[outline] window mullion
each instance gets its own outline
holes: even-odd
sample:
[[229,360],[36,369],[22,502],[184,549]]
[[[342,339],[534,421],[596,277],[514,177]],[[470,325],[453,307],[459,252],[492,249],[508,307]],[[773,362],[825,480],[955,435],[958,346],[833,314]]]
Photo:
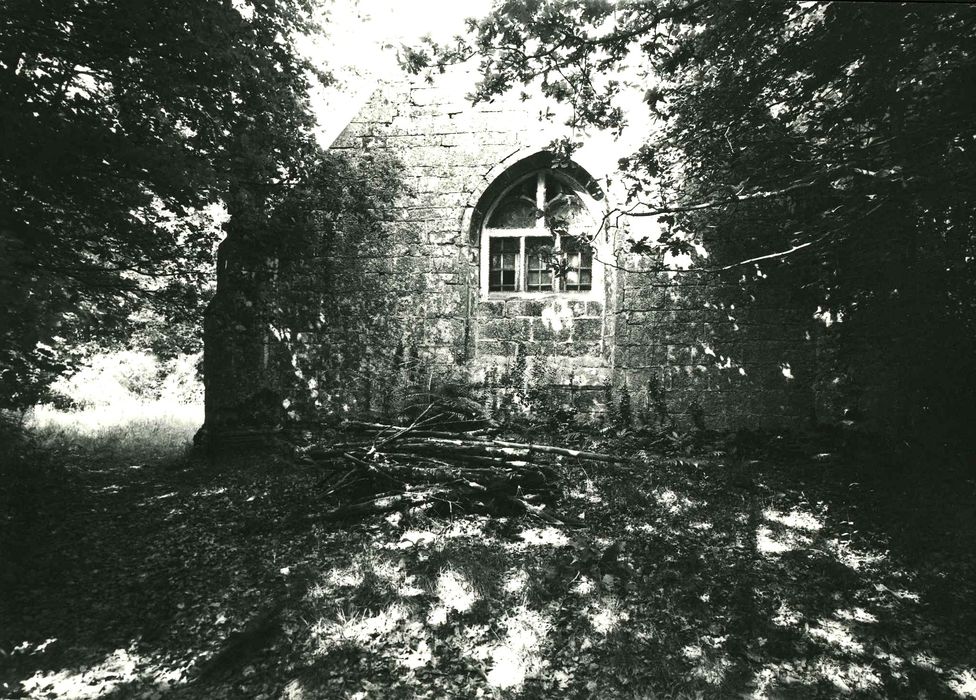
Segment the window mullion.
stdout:
[[535,223],[535,229],[545,229],[545,173],[542,171],[538,174],[536,190],[536,204],[537,212],[543,212],[542,216],[537,216]]
[[526,253],[526,238],[524,235],[519,238],[520,245],[519,256],[517,263],[517,289],[520,291],[526,291],[526,268],[527,264]]
[[[554,244],[554,253],[553,257],[555,261],[560,264],[564,261],[564,254],[562,250],[561,237],[560,233],[556,232]],[[565,291],[563,288],[564,282],[564,278],[557,278],[554,269],[552,273],[554,291]]]

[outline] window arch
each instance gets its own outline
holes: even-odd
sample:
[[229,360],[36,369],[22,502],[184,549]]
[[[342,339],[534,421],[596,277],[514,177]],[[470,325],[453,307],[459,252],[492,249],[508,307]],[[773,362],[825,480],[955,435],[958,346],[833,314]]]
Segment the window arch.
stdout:
[[588,198],[584,190],[568,176],[551,168],[544,168],[523,175],[502,191],[488,207],[481,228],[481,283],[483,296],[530,295],[562,293],[579,296],[588,296],[597,292],[602,276],[600,266],[595,259],[590,241],[595,222],[587,205]]

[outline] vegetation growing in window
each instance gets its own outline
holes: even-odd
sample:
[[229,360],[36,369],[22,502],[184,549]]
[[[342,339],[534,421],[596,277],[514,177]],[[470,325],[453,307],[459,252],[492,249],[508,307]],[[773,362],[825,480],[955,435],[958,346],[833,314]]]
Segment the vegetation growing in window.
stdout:
[[483,250],[488,257],[486,286],[488,292],[587,292],[593,288],[593,254],[590,245],[593,224],[580,197],[569,184],[553,171],[544,170],[526,176],[510,187],[490,209],[481,234],[487,243]]

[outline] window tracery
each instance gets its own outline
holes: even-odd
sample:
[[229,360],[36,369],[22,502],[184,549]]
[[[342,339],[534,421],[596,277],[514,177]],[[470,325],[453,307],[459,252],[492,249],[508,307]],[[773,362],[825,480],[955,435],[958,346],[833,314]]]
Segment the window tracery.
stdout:
[[488,294],[523,293],[585,293],[594,289],[594,254],[586,236],[592,220],[582,199],[573,186],[552,170],[546,168],[524,176],[503,192],[488,211],[482,231],[482,254],[487,263],[483,268],[483,286]]

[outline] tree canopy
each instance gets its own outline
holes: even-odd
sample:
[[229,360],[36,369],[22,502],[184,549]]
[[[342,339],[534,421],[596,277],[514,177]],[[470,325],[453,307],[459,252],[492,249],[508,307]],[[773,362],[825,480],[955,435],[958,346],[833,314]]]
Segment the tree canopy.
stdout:
[[2,0],[0,8],[0,294],[0,407],[31,404],[44,380],[63,366],[66,340],[130,332],[135,309],[153,309],[172,320],[189,319],[199,326],[219,230],[207,206],[222,201],[231,217],[266,209],[306,168],[314,151],[307,95],[310,80],[329,80],[295,50],[294,37],[316,31],[311,0],[259,0],[237,3],[224,0],[168,0],[151,3],[130,3],[117,0]]
[[[536,0],[500,2],[487,18],[469,23],[473,38],[449,48],[435,46],[408,52],[406,61],[415,71],[478,55],[481,77],[473,98],[486,101],[509,89],[535,90],[572,106],[571,129],[624,129],[631,118],[621,98],[636,91],[653,121],[639,149],[619,164],[628,194],[610,220],[655,216],[662,226],[660,238],[631,241],[634,251],[647,253],[707,251],[713,256],[696,259],[697,269],[733,273],[748,284],[773,272],[794,276],[810,307],[827,324],[847,320],[846,327],[881,322],[901,330],[907,363],[918,367],[919,404],[952,394],[962,405],[975,372],[970,340],[976,331],[976,242],[973,213],[976,196],[976,46],[976,7],[938,3],[737,2],[733,0],[660,0],[649,2]],[[932,372],[932,349],[953,357],[954,373]],[[714,255],[722,247],[734,249],[733,255]]]

